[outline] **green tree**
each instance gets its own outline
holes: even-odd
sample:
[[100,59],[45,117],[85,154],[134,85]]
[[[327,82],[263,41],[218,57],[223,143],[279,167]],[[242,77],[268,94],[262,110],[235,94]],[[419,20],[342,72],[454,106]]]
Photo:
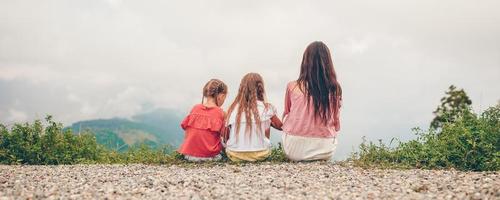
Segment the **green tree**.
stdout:
[[458,89],[452,84],[446,92],[446,96],[441,99],[441,103],[434,112],[435,117],[432,121],[430,127],[435,129],[442,128],[443,124],[456,121],[459,116],[465,111],[470,110],[472,102],[466,93],[463,89]]

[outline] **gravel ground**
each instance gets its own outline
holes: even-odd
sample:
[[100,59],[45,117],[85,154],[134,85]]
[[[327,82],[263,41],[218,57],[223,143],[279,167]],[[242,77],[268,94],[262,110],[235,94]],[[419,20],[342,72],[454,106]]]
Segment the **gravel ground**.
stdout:
[[0,165],[0,199],[39,199],[43,198],[54,199],[208,199],[377,199],[381,198],[396,199],[500,199],[500,181],[498,172],[469,172],[434,170],[384,170],[374,169],[366,170],[359,168],[322,162],[311,163],[255,164],[233,165],[228,164],[206,165],[157,166],[153,165],[81,165],[59,166],[10,166]]

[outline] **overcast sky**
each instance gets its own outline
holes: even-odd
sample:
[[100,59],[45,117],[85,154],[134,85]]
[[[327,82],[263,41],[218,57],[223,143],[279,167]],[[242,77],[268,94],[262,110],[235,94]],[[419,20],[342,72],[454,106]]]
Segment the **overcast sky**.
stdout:
[[443,0],[313,1],[216,1],[143,1],[111,0],[49,1],[0,0],[0,122],[8,124],[43,117],[48,113],[67,125],[79,120],[99,118],[124,117],[160,107],[177,109],[185,114],[193,104],[200,102],[202,85],[210,78],[219,78],[229,85],[230,95],[225,106],[233,99],[241,77],[248,72],[258,72],[264,77],[270,101],[282,112],[284,91],[286,83],[297,78],[303,50],[311,41],[320,40],[330,47],[338,76],[344,92],[339,155],[344,157],[366,136],[370,139],[410,138],[410,128],[420,126],[426,128],[439,101],[450,84],[466,89],[478,111],[496,103],[500,97],[500,0]]

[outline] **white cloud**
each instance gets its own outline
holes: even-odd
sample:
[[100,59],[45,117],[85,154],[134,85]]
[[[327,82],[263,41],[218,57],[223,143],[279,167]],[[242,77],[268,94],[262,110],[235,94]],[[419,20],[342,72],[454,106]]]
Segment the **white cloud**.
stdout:
[[368,38],[364,38],[360,40],[350,39],[349,40],[348,47],[351,53],[356,54],[363,54],[370,46],[373,41],[372,41]]
[[13,65],[5,64],[0,61],[0,80],[8,81],[19,80],[24,80],[31,81],[35,83],[38,83],[42,81],[51,81],[56,80],[62,75],[57,71],[46,66],[30,65]]
[[113,6],[117,6],[121,4],[122,2],[122,0],[107,0],[110,5]]
[[142,105],[150,100],[152,96],[151,92],[145,89],[140,88],[136,87],[129,87],[122,91],[115,96],[110,99],[104,104],[102,106],[100,110],[105,113],[108,113],[113,115],[120,116],[129,117],[141,111],[142,111]]
[[13,122],[24,121],[28,119],[28,117],[26,113],[22,111],[14,109],[9,109],[8,111],[8,115],[6,121],[9,122]]

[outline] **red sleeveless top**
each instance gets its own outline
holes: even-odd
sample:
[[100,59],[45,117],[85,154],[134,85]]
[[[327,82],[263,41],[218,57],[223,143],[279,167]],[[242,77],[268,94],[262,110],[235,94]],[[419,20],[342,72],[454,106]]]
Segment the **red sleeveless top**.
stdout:
[[185,117],[181,124],[181,126],[185,131],[184,141],[178,150],[178,152],[184,155],[199,157],[213,157],[220,153],[222,146],[220,133],[224,125],[224,111],[219,107],[207,107],[201,104],[197,104],[192,109],[188,116]]

